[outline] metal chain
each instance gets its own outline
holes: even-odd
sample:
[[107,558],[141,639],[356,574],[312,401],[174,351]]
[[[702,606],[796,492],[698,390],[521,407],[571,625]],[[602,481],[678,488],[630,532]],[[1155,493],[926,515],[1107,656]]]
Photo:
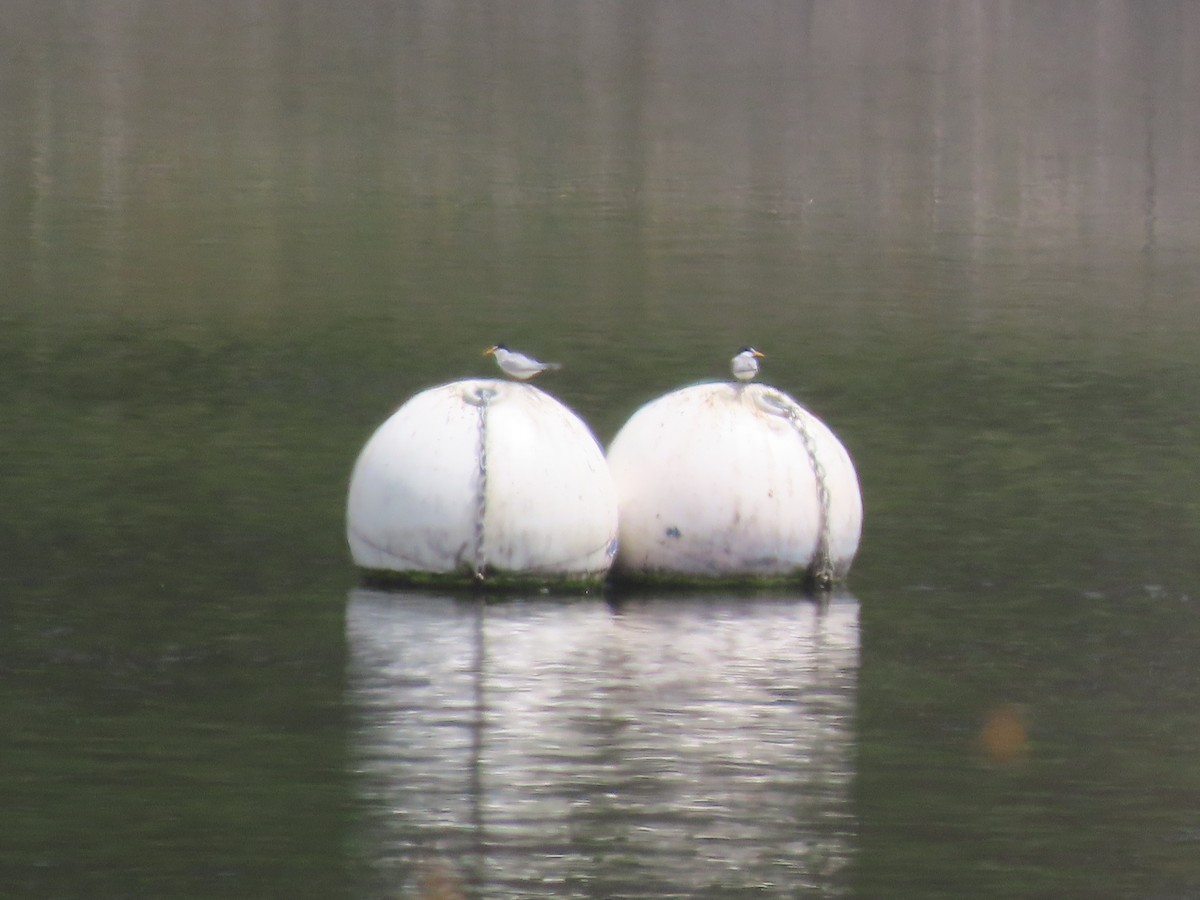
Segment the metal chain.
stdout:
[[760,406],[770,412],[776,412],[786,417],[799,434],[809,459],[816,486],[819,514],[817,546],[810,564],[809,575],[814,587],[826,591],[833,585],[834,571],[829,549],[830,537],[830,509],[831,499],[827,481],[827,473],[818,455],[815,441],[805,422],[805,410],[784,395],[774,392],[764,392],[760,395],[763,402]]
[[498,392],[492,387],[479,387],[471,394],[466,396],[465,400],[478,408],[478,423],[477,427],[478,443],[478,473],[474,530],[473,565],[473,576],[478,581],[482,581],[485,576],[486,563],[485,548],[485,523],[487,508],[487,484],[488,476],[487,453],[487,415],[489,404]]

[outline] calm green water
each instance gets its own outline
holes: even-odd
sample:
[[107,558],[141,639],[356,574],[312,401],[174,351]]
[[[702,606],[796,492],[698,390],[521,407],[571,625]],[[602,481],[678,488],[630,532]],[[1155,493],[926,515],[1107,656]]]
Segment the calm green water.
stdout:
[[[0,895],[19,897],[1184,897],[1200,894],[1200,481],[1196,479],[1200,426],[1200,9],[1194,3],[256,3],[14,2],[0,9],[0,673]],[[846,591],[826,608],[781,594],[523,598],[482,606],[465,597],[359,591],[342,534],[346,481],[358,449],[390,411],[421,387],[492,371],[479,351],[500,340],[566,364],[544,384],[609,440],[639,403],[693,380],[724,377],[727,357],[747,342],[766,352],[764,378],[810,405],[839,435],[857,462],[866,510],[863,545]]]

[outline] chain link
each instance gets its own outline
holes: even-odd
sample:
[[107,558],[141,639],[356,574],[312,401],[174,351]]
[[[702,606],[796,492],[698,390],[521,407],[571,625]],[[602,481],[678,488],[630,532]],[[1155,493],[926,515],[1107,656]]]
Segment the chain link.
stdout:
[[805,419],[806,411],[784,395],[773,391],[765,391],[760,394],[760,407],[769,412],[785,416],[798,433],[808,456],[816,487],[819,515],[817,544],[809,569],[809,577],[813,586],[821,590],[827,590],[833,585],[834,571],[829,549],[830,537],[830,509],[831,501],[826,471],[818,455],[815,440],[809,429]]
[[473,393],[465,397],[468,403],[477,407],[478,411],[477,435],[478,439],[478,472],[474,529],[473,566],[473,574],[476,581],[484,580],[486,572],[485,533],[485,524],[487,509],[487,487],[488,475],[487,452],[487,415],[490,402],[496,396],[497,390],[489,387],[477,387]]

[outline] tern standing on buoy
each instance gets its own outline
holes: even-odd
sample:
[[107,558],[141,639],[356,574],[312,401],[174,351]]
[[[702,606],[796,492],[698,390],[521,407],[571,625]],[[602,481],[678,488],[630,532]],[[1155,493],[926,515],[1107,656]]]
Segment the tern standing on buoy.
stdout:
[[751,347],[744,347],[732,358],[730,366],[732,373],[739,381],[746,382],[751,381],[757,374],[759,370],[758,358],[766,358],[764,354]]
[[499,367],[505,374],[520,380],[527,380],[545,371],[551,371],[561,369],[561,364],[543,362],[519,352],[510,349],[503,344],[497,344],[484,351],[484,355],[493,355]]

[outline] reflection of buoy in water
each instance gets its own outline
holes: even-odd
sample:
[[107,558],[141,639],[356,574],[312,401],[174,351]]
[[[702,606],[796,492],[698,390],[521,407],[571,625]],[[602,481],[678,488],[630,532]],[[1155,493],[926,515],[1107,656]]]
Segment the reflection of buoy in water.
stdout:
[[620,520],[620,553],[616,564],[619,574],[635,580],[808,580],[821,587],[846,576],[859,544],[862,522],[861,492],[850,455],[828,427],[784,393],[761,384],[706,383],[675,391],[645,405],[630,418],[610,445],[607,458],[617,486]]
[[450,383],[418,393],[379,427],[360,453],[351,478],[347,508],[347,535],[354,562],[376,580],[562,583],[599,581],[606,574],[616,550],[617,520],[615,490],[600,447],[585,424],[563,404],[531,385],[488,378]]
[[[860,665],[860,603],[837,590],[823,603],[798,602],[791,587],[747,596],[726,591],[642,592],[612,604],[590,597],[568,604],[546,599],[500,604],[456,603],[440,591],[407,591],[401,601],[370,589],[350,590],[345,609],[347,756],[356,803],[355,840],[366,884],[394,886],[399,897],[419,897],[421,883],[435,884],[442,873],[422,873],[422,860],[458,865],[469,897],[709,897],[771,894],[762,887],[801,874],[815,895],[841,895],[853,874],[857,738],[854,726]],[[563,847],[566,852],[530,852],[541,847]],[[643,861],[654,863],[649,884]]]

